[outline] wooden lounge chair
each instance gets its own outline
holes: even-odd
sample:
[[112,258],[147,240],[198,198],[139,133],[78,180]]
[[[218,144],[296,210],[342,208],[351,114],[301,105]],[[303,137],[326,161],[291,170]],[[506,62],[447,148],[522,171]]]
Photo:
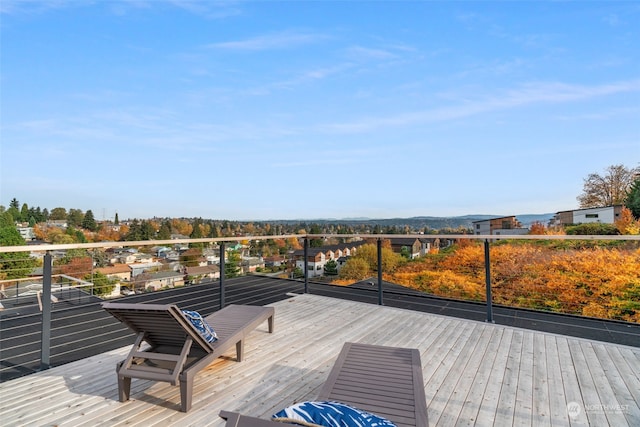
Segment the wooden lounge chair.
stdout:
[[[194,379],[195,375],[235,345],[237,362],[242,362],[245,336],[264,321],[268,320],[268,329],[271,334],[274,328],[274,308],[244,305],[230,305],[204,318],[214,329],[219,339],[209,344],[176,305],[109,303],[103,303],[103,308],[131,329],[137,334],[136,340],[128,356],[116,366],[118,382],[119,401],[123,402],[129,399],[132,378],[169,382],[173,385],[180,383],[181,411],[186,412],[191,408]],[[144,341],[148,344],[147,348],[142,348]]]
[[[318,396],[318,401],[334,401],[346,404],[383,417],[400,427],[428,427],[427,407],[423,381],[420,354],[417,349],[381,346],[347,342],[343,347],[331,371]],[[221,411],[219,415],[227,420],[226,427],[271,427],[287,425],[282,423],[243,415],[236,412]]]

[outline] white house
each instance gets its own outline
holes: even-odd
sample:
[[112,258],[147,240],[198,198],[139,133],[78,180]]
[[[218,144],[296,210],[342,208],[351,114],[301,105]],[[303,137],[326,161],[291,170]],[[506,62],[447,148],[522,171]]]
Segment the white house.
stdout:
[[589,208],[557,212],[552,221],[552,225],[560,226],[565,225],[588,223],[595,223],[614,224],[620,217],[623,205],[612,205],[612,206]]

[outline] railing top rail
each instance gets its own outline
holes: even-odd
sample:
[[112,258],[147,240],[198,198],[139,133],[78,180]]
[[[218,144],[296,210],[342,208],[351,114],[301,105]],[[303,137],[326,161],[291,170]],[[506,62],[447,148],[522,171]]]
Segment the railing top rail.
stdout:
[[443,239],[496,240],[583,240],[606,241],[640,241],[640,235],[530,235],[504,234],[496,235],[449,234],[327,234],[299,234],[252,236],[234,236],[211,238],[156,240],[134,241],[116,241],[70,244],[49,244],[14,246],[0,246],[0,253],[31,252],[43,252],[59,250],[80,249],[110,248],[140,246],[153,246],[198,243],[220,243],[261,240],[297,238],[326,238],[330,237],[339,238],[384,239],[412,238],[421,239]]
[[501,234],[489,235],[483,234],[479,235],[469,234],[307,234],[302,237],[313,238],[335,237],[339,238],[350,237],[360,237],[366,239],[391,239],[395,238],[440,239],[462,239],[485,240],[546,240],[605,240],[614,241],[619,240],[640,241],[640,235],[539,235]]

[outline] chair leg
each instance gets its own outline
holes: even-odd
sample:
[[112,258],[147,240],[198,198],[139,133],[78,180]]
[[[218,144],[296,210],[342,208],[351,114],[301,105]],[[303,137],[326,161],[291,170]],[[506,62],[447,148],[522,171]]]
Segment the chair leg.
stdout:
[[273,333],[274,329],[274,316],[270,316],[268,319],[268,327],[269,333]]
[[237,362],[241,362],[243,360],[244,346],[244,340],[241,340],[236,343],[236,348]]
[[193,377],[187,376],[185,378],[180,380],[181,409],[181,411],[185,413],[189,411],[192,405],[193,381]]
[[125,377],[119,374],[117,375],[118,381],[118,387],[119,401],[122,402],[128,401],[130,396],[131,382],[131,377]]

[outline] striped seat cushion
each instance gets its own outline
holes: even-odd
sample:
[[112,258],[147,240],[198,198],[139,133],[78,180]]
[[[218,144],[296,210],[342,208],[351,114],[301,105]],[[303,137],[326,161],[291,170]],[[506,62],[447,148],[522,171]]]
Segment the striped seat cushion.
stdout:
[[272,420],[304,426],[317,427],[395,427],[395,424],[386,419],[344,404],[338,402],[320,401],[316,402],[308,401],[304,401],[290,406],[280,411],[272,416]]
[[213,328],[209,325],[197,311],[182,310],[182,312],[185,316],[198,331],[207,342],[211,343],[217,340],[217,335]]

